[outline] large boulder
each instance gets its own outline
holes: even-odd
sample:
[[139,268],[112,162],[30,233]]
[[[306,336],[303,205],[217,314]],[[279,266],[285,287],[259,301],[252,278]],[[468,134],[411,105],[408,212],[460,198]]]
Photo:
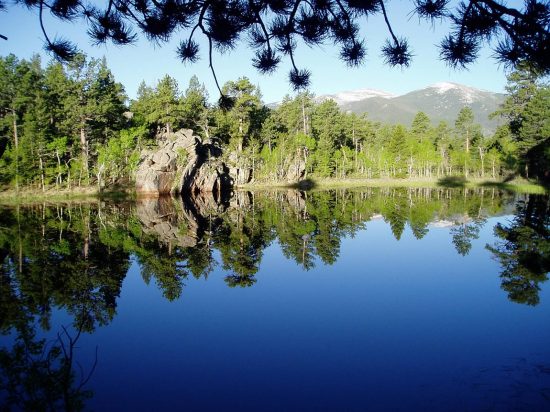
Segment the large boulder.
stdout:
[[286,178],[287,182],[294,183],[298,182],[304,178],[306,169],[306,163],[302,158],[298,158],[291,162],[287,169]]
[[227,156],[227,160],[228,172],[232,182],[238,186],[246,184],[250,182],[252,177],[252,172],[251,168],[246,160],[243,156],[239,156],[237,152],[232,152]]
[[210,143],[203,143],[199,137],[193,134],[193,130],[183,129],[173,133],[166,133],[157,137],[158,147],[153,150],[147,150],[142,152],[136,175],[136,190],[138,194],[153,195],[172,194],[184,192],[221,192],[231,187],[231,180],[225,171],[225,167],[218,155],[219,151]]

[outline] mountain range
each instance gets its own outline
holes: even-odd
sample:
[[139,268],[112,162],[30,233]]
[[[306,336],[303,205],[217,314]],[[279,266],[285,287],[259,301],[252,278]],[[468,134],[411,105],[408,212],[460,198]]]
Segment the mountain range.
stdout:
[[452,127],[460,110],[468,105],[474,113],[475,121],[481,125],[484,133],[492,133],[501,122],[498,118],[490,120],[489,115],[496,111],[505,98],[504,94],[486,91],[455,83],[443,82],[401,95],[394,95],[384,91],[372,89],[362,89],[315,97],[318,103],[328,99],[333,99],[343,111],[349,111],[359,114],[367,113],[369,119],[386,123],[395,124],[399,123],[409,126],[417,112],[422,111],[428,115],[433,125],[437,125],[440,121],[446,121]]

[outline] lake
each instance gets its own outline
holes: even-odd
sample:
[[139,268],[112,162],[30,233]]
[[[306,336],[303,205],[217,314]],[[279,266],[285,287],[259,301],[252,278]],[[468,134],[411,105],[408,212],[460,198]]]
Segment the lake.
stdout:
[[0,402],[5,410],[352,411],[377,410],[537,411],[550,410],[550,291],[547,274],[550,269],[550,209],[548,196],[507,193],[492,189],[367,188],[363,189],[301,192],[289,190],[234,193],[220,200],[213,197],[142,199],[135,202],[93,201],[78,203],[50,203],[3,207],[0,216]]

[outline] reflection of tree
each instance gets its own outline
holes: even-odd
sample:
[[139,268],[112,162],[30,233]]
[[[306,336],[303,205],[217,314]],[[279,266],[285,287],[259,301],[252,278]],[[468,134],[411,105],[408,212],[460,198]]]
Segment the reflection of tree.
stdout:
[[400,240],[401,237],[404,231],[407,220],[409,209],[406,200],[403,195],[405,190],[400,189],[393,192],[393,196],[387,199],[386,207],[383,213],[384,219],[390,226],[392,232],[396,240]]
[[[467,191],[470,189],[463,189],[465,190],[463,198],[460,202],[465,212],[461,217],[457,225],[451,228],[452,242],[456,250],[460,255],[465,256],[469,253],[472,247],[472,241],[478,239],[480,231],[486,221],[483,209],[483,196],[469,196]],[[483,189],[481,189],[481,194],[483,194]]]
[[3,258],[0,291],[2,295],[0,321],[6,325],[21,306],[39,315],[42,326],[47,330],[52,306],[64,307],[86,331],[110,322],[116,312],[116,302],[132,255],[140,266],[143,279],[148,283],[153,280],[168,300],[181,298],[186,282],[194,278],[206,277],[215,267],[214,250],[219,250],[222,268],[227,271],[226,283],[231,286],[249,286],[255,283],[265,248],[277,238],[284,256],[293,260],[305,270],[313,268],[317,258],[325,264],[333,264],[339,258],[341,239],[346,236],[354,237],[374,215],[382,215],[391,228],[395,238],[399,240],[407,224],[416,238],[420,239],[427,234],[430,221],[434,219],[455,219],[456,215],[464,216],[463,224],[453,229],[453,242],[459,253],[465,255],[471,249],[471,240],[477,237],[487,211],[499,212],[507,200],[505,196],[483,189],[368,188],[357,190],[339,190],[305,193],[290,191],[251,193],[238,192],[232,202],[209,207],[198,207],[189,200],[180,205],[181,199],[168,199],[138,203],[136,207],[106,203],[82,205],[26,208],[8,210],[0,215],[0,258]]
[[286,218],[280,221],[281,224],[277,226],[277,231],[280,245],[284,255],[288,258],[293,259],[305,270],[311,270],[315,265],[314,259],[315,257],[315,252],[312,241],[312,233],[315,231],[316,225],[314,221],[302,217],[293,213],[289,213]]
[[226,276],[224,280],[228,286],[232,288],[237,287],[241,287],[241,288],[253,286],[257,280],[253,274],[247,274],[242,272],[240,273],[233,273]]
[[420,240],[429,232],[428,226],[434,216],[434,211],[430,208],[426,207],[425,202],[418,202],[418,204],[415,202],[411,202],[410,208],[410,212],[409,225],[415,238]]
[[60,306],[66,306],[69,312],[75,316],[75,321],[82,325],[84,330],[93,330],[96,326],[108,324],[116,314],[116,301],[120,294],[122,283],[129,267],[128,254],[121,250],[112,250],[100,243],[91,242],[86,256],[81,256],[79,249],[70,248],[71,252],[55,265],[55,261],[47,266],[48,273],[56,277],[56,281],[52,282],[55,286],[56,294],[54,298]]
[[209,239],[193,248],[189,248],[187,256],[187,267],[196,279],[203,277],[207,278],[212,271],[215,265],[215,261],[212,254],[212,250]]
[[92,330],[97,326],[110,322],[116,311],[116,300],[129,265],[128,254],[120,249],[114,249],[97,240],[97,226],[93,223],[94,215],[90,207],[80,207],[72,211],[69,218],[66,208],[64,212],[43,208],[38,212],[33,209],[4,210],[2,214],[4,232],[0,232],[0,243],[5,257],[1,265],[3,283],[1,289],[3,302],[12,302],[19,307],[24,306],[30,313],[39,314],[42,326],[47,329],[52,305],[66,308],[83,330]]
[[509,299],[516,302],[535,306],[539,303],[539,296],[540,284],[548,279],[547,275],[550,270],[550,232],[549,228],[550,220],[549,196],[529,195],[528,200],[518,202],[515,216],[512,222],[507,225],[497,224],[494,230],[496,236],[502,240],[493,246],[487,245],[487,249],[491,251],[502,266],[501,276],[502,280],[502,287],[508,294]]
[[[216,232],[214,239],[215,245],[220,251],[223,263],[223,268],[232,273],[224,278],[229,287],[247,287],[251,286],[256,282],[255,275],[258,271],[262,256],[263,249],[268,245],[269,237],[266,231],[267,228],[253,216],[246,217],[239,212],[234,222],[229,221],[224,223]],[[251,222],[246,222],[249,217]]]
[[[64,327],[53,343],[48,343],[46,339],[37,339],[31,317],[25,322],[19,324],[17,337],[11,349],[0,348],[0,392],[5,400],[2,410],[9,410],[13,407],[23,410],[36,411],[54,411],[58,410],[71,411],[84,410],[85,401],[92,396],[92,392],[84,389],[94,371],[97,360],[86,374],[80,364],[75,359],[77,344],[83,329],[78,329],[73,337]],[[78,376],[74,369],[76,364],[80,370]]]
[[472,247],[472,241],[479,238],[479,233],[482,226],[483,226],[484,220],[480,219],[477,219],[470,222],[463,222],[451,228],[450,232],[452,236],[452,242],[456,250],[460,255],[465,256],[469,253]]
[[[75,359],[76,346],[82,332],[91,332],[98,326],[110,323],[116,312],[116,303],[129,263],[129,253],[100,240],[97,229],[102,223],[107,227],[98,208],[82,205],[71,207],[64,205],[49,208],[42,205],[24,208],[4,209],[0,215],[0,302],[2,312],[0,326],[2,333],[15,335],[15,340],[11,348],[0,348],[0,386],[7,403],[4,407],[28,410],[80,410],[91,393],[83,389],[95,367],[86,374]],[[38,338],[38,325],[45,331],[50,330],[50,318],[53,307],[65,309],[73,319],[73,327],[63,328],[54,341]]]
[[336,207],[336,200],[335,193],[331,192],[322,192],[311,199],[311,206],[309,209],[311,217],[316,223],[316,229],[314,234],[313,241],[317,254],[325,264],[333,264],[337,261],[340,251],[340,240],[343,234],[338,225],[338,222],[334,215]]
[[150,282],[151,278],[155,279],[158,287],[162,292],[165,298],[172,301],[180,297],[183,290],[184,283],[182,282],[187,278],[188,273],[184,264],[185,260],[181,253],[181,249],[177,248],[171,250],[151,239],[138,249],[135,249],[134,252],[141,266],[141,275],[147,284]]

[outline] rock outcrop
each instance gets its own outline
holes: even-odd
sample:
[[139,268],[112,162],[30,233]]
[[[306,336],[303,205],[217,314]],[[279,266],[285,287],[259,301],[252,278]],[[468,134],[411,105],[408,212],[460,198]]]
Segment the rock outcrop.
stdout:
[[234,152],[228,155],[227,158],[228,173],[232,181],[235,185],[239,186],[250,182],[252,177],[252,170],[247,161],[240,157]]
[[160,195],[187,192],[197,193],[202,192],[211,192],[219,194],[223,191],[231,188],[232,182],[227,169],[220,158],[221,150],[209,142],[202,142],[200,137],[194,135],[192,130],[183,129],[173,133],[166,133],[157,137],[160,146],[153,150],[143,150],[136,175],[136,191],[140,194]]
[[142,198],[137,201],[137,215],[141,223],[144,233],[154,235],[162,243],[175,245],[183,247],[193,247],[197,245],[200,235],[199,225],[196,216],[184,209],[182,203],[171,197],[162,196],[158,198]]
[[286,181],[290,183],[297,183],[305,177],[306,163],[303,159],[299,158],[291,162],[287,169],[286,174]]
[[[221,148],[208,141],[203,141],[189,129],[183,129],[173,133],[165,133],[156,137],[159,144],[157,148],[143,151],[136,175],[136,190],[138,194],[147,195],[156,195],[186,193],[196,194],[205,192],[212,193],[218,198],[222,192],[230,190],[234,185],[238,186],[250,183],[253,179],[252,167],[246,159],[236,153],[230,153],[222,157]],[[299,153],[285,161],[274,180],[296,183],[304,179],[306,170],[306,161]]]

